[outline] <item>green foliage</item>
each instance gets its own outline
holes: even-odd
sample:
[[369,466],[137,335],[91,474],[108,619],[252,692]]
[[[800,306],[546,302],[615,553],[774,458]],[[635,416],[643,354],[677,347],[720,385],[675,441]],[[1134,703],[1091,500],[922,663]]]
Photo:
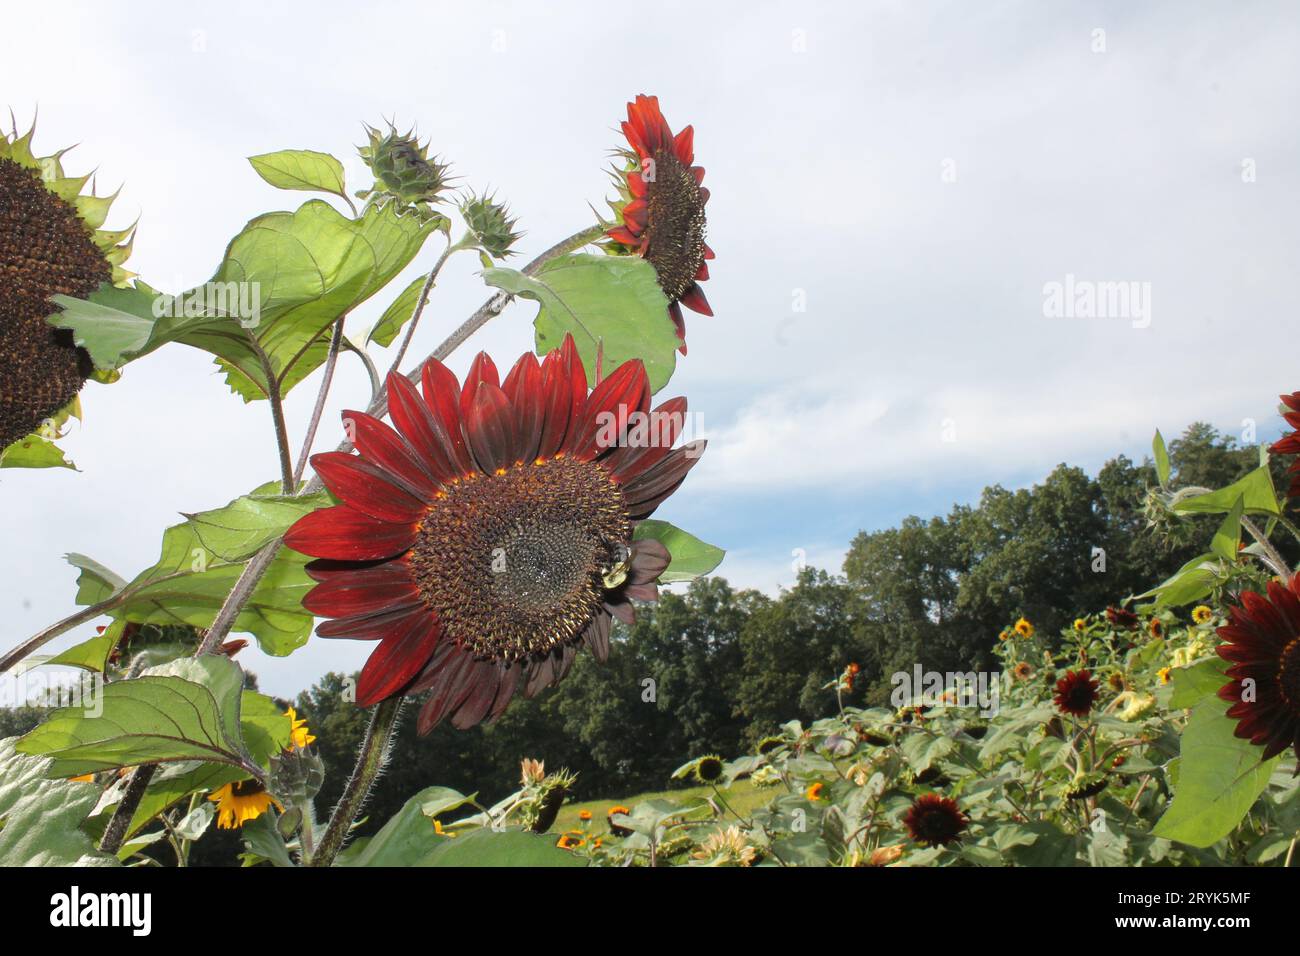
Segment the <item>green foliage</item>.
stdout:
[[98,852],[81,825],[98,800],[99,790],[91,784],[50,778],[50,761],[21,753],[15,749],[15,739],[0,739],[0,866],[111,866],[117,863],[115,859]]
[[560,346],[566,334],[572,334],[589,377],[593,380],[599,351],[603,372],[607,375],[627,360],[638,358],[644,362],[653,393],[665,387],[674,370],[679,341],[667,310],[668,302],[658,284],[654,267],[641,258],[575,254],[550,260],[533,276],[502,267],[484,270],[484,282],[509,293],[537,301],[541,305],[534,322],[537,354],[542,355]]
[[[159,561],[125,585],[121,578],[84,556],[70,554],[69,561],[81,569],[77,601],[88,606],[115,599],[116,604],[105,612],[117,619],[142,623],[168,624],[180,621],[196,627],[209,627],[248,559],[265,545],[279,537],[299,517],[331,501],[325,493],[291,498],[273,493],[274,485],[266,485],[222,508],[189,516],[188,520],[165,531]],[[236,621],[232,630],[252,633],[266,653],[282,656],[305,643],[310,634],[313,617],[301,607],[301,597],[314,585],[303,570],[308,558],[282,547]]]
[[[196,760],[224,763],[255,773],[258,760],[264,762],[288,742],[288,720],[263,696],[243,691],[244,675],[239,667],[222,655],[178,660],[143,672],[137,679],[106,683],[80,705],[59,709],[17,743],[18,752],[51,758],[50,775],[68,777],[145,763]],[[248,741],[241,725],[243,708],[248,711]]]
[[249,162],[260,176],[275,187],[288,190],[322,191],[346,198],[343,166],[336,158],[328,154],[307,150],[283,150],[249,157]]

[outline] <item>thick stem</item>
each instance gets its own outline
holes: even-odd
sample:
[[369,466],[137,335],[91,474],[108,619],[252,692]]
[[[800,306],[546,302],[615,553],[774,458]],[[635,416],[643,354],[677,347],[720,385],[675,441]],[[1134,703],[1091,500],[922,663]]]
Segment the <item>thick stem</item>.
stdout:
[[50,641],[79,625],[100,616],[120,603],[120,595],[115,595],[107,600],[85,608],[47,627],[8,652],[0,660],[0,674],[5,672]]
[[310,862],[312,867],[327,867],[331,865],[344,843],[357,814],[365,800],[375,779],[385,760],[389,742],[401,708],[402,698],[394,697],[380,702],[375,707],[352,774],[332,815],[318,847]]
[[195,655],[199,656],[215,652],[227,635],[277,554],[282,544],[282,538],[277,538],[267,544],[249,560],[207,631]]
[[343,328],[347,313],[339,317],[333,328],[321,384],[311,418],[302,444],[298,461],[293,473],[293,488],[296,489],[309,461],[311,450],[331,385],[343,337]]
[[277,447],[280,460],[282,491],[285,495],[293,495],[295,488],[293,465],[279,384],[273,375],[268,375],[269,381],[268,398],[271,409],[276,436]]
[[1274,572],[1285,580],[1290,577],[1291,572],[1284,558],[1260,528],[1250,519],[1243,514],[1240,520],[1242,525],[1255,539],[1263,551],[1262,559]]
[[127,837],[130,824],[147,788],[157,769],[157,764],[136,766],[126,787],[124,794],[106,828],[100,846],[101,852],[115,856]]

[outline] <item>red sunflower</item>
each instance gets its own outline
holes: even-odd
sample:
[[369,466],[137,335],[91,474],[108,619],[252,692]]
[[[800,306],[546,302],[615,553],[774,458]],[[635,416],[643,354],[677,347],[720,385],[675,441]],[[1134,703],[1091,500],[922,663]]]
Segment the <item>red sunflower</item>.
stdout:
[[[332,619],[318,626],[317,635],[379,641],[360,674],[356,701],[364,707],[397,695],[429,693],[417,725],[424,734],[445,718],[461,729],[498,717],[518,690],[530,696],[564,677],[583,643],[602,662],[608,654],[612,616],[630,624],[634,616],[630,599],[656,600],[656,581],[671,559],[665,547],[652,539],[633,541],[633,528],[678,488],[704,448],[702,440],[673,449],[685,419],[686,399],[673,398],[649,413],[650,388],[641,361],[626,362],[588,393],[586,373],[570,336],[541,362],[524,354],[503,381],[486,353],[476,357],[464,386],[436,359],[422,369],[423,395],[401,374],[388,377],[393,428],[365,413],[346,411],[359,455],[330,452],[312,457],[314,468],[341,504],[305,515],[287,532],[286,545],[318,559],[307,568],[317,585],[302,602],[308,611]],[[650,439],[629,441],[629,424],[650,422]]]
[[[1270,453],[1278,455],[1300,455],[1300,392],[1294,392],[1288,395],[1281,395],[1280,399],[1289,411],[1283,413],[1284,419],[1294,430],[1285,435],[1271,446]],[[1300,498],[1300,458],[1289,466],[1289,471],[1293,476],[1287,492],[1289,498]]]
[[945,845],[958,839],[969,824],[969,820],[960,810],[956,801],[936,794],[924,794],[915,801],[904,816],[902,821],[912,839],[927,846]]
[[627,106],[628,120],[620,125],[631,149],[626,152],[631,168],[619,174],[626,201],[620,210],[622,223],[609,230],[608,235],[617,245],[648,260],[656,270],[660,286],[670,301],[669,310],[682,343],[679,350],[686,355],[685,327],[680,306],[711,317],[713,313],[699,284],[709,278],[706,261],[715,257],[705,240],[707,189],[702,186],[705,170],[693,164],[693,127],[687,126],[675,136],[660,111],[657,97],[640,95]]
[[1230,623],[1218,629],[1219,636],[1229,642],[1217,648],[1219,655],[1232,664],[1225,673],[1232,680],[1218,691],[1219,697],[1232,703],[1226,714],[1237,721],[1236,735],[1264,748],[1262,759],[1267,760],[1292,746],[1300,756],[1300,577],[1296,575],[1286,584],[1271,580],[1267,587],[1267,597],[1253,592],[1244,592],[1241,597],[1242,606],[1230,608]]
[[1086,718],[1096,700],[1100,684],[1092,678],[1090,671],[1084,669],[1076,672],[1068,670],[1065,676],[1056,682],[1054,702],[1060,712]]

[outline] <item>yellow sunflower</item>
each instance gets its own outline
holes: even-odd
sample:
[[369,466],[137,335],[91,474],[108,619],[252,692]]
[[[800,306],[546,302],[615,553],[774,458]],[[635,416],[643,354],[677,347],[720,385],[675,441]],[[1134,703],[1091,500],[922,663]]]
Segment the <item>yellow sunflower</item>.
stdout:
[[1157,673],[1159,680],[1161,684],[1168,684],[1171,679],[1171,669],[1168,665],[1159,669]]
[[1073,628],[1076,632],[1080,632],[1086,631],[1087,625],[1086,619],[1082,618],[1076,618],[1073,623]]
[[1212,609],[1204,605],[1199,605],[1193,609],[1192,614],[1193,621],[1198,624],[1205,624],[1210,622],[1214,616]]
[[309,732],[305,719],[297,719],[294,707],[289,707],[285,713],[291,723],[291,736],[290,749],[303,749],[315,741],[316,737]]
[[815,782],[808,787],[805,792],[805,797],[810,801],[819,801],[825,785],[821,782]]
[[1035,631],[1034,627],[1026,618],[1022,617],[1017,620],[1014,626],[1015,633],[1023,638],[1030,638],[1034,636]]
[[218,828],[233,829],[241,827],[245,822],[255,819],[265,813],[273,803],[283,811],[283,806],[266,789],[264,785],[255,779],[250,778],[221,786],[207,798],[217,803],[218,819]]

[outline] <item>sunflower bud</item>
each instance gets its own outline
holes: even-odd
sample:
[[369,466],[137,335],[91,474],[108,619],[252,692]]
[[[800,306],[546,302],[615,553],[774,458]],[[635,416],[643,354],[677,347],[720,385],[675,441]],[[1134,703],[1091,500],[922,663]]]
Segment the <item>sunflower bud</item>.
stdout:
[[461,215],[478,245],[493,258],[502,259],[514,254],[510,247],[520,238],[520,233],[512,231],[517,221],[509,216],[509,208],[504,204],[495,202],[495,197],[491,195],[481,197],[470,195],[460,206]]
[[421,145],[413,130],[400,135],[392,125],[386,134],[375,128],[367,126],[368,144],[357,149],[360,155],[375,176],[376,182],[371,190],[357,192],[360,198],[382,200],[390,196],[405,204],[434,203],[441,201],[441,195],[448,184],[449,164],[444,164],[429,156],[427,144]]

